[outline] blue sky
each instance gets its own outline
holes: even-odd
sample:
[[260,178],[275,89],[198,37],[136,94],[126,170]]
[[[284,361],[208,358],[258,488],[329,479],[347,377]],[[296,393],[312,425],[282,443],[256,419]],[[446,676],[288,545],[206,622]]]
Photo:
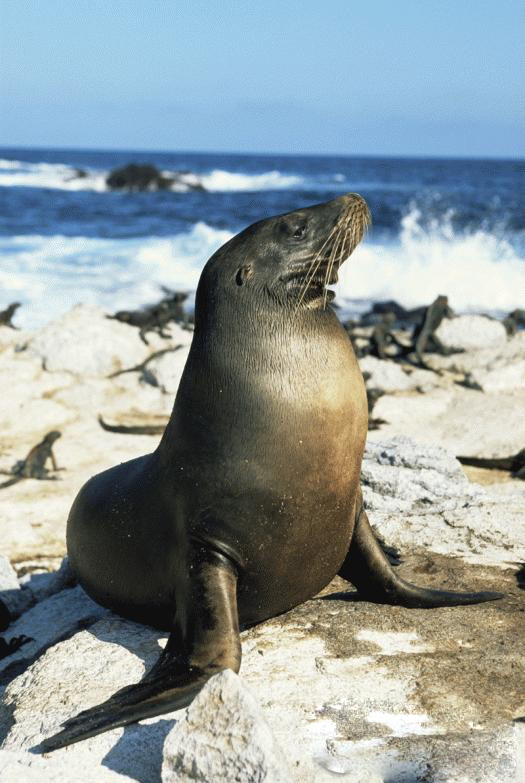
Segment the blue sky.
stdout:
[[525,156],[525,4],[519,0],[302,0],[219,0],[0,0],[1,84],[0,145],[9,146],[190,150],[393,155]]

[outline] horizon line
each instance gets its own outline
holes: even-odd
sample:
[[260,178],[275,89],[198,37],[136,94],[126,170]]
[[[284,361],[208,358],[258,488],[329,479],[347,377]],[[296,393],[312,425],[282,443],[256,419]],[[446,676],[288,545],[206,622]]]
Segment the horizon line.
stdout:
[[196,149],[171,149],[159,148],[141,149],[133,147],[98,147],[94,146],[80,147],[76,146],[24,145],[18,146],[0,144],[0,149],[9,150],[54,151],[85,152],[98,152],[102,153],[121,152],[152,154],[220,155],[272,157],[319,157],[388,159],[427,160],[450,160],[495,161],[518,162],[525,161],[525,156],[518,155],[514,156],[493,154],[489,155],[475,155],[416,153],[390,153],[306,152],[259,151]]

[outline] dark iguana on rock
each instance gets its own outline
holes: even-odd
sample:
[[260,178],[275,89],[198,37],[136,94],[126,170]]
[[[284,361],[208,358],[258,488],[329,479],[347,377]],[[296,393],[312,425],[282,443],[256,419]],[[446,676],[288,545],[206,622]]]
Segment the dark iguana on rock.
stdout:
[[9,305],[6,309],[0,312],[0,326],[6,326],[13,329],[19,328],[12,323],[12,319],[17,309],[21,306],[19,302],[14,302]]
[[370,340],[369,354],[380,359],[394,358],[387,353],[386,349],[388,345],[394,345],[401,349],[401,354],[405,355],[410,348],[406,345],[402,343],[392,331],[395,325],[396,317],[393,312],[387,312],[381,316],[381,318],[375,325]]
[[433,303],[427,309],[424,318],[420,326],[416,327],[413,335],[414,349],[418,360],[421,366],[427,366],[422,355],[426,352],[436,352],[445,356],[454,353],[463,352],[463,349],[458,349],[445,347],[435,333],[444,318],[451,318],[454,314],[448,303],[448,297],[442,295],[437,297]]
[[13,477],[0,485],[0,489],[5,488],[27,478],[33,478],[43,480],[51,480],[57,478],[49,475],[50,471],[46,467],[46,462],[51,459],[52,469],[55,472],[61,470],[57,465],[52,449],[54,443],[61,435],[60,431],[53,430],[46,434],[42,441],[37,444],[30,450],[25,459],[17,461],[11,470],[4,473]]
[[142,341],[147,344],[146,334],[151,331],[155,331],[165,340],[171,336],[163,330],[171,322],[188,325],[189,319],[184,310],[183,303],[189,297],[187,293],[176,292],[164,290],[168,295],[156,303],[134,311],[120,311],[109,317],[139,328],[139,334]]
[[163,424],[131,425],[114,425],[107,423],[99,414],[98,418],[98,422],[103,429],[109,432],[124,434],[143,435],[154,435],[163,434],[168,422],[168,417]]

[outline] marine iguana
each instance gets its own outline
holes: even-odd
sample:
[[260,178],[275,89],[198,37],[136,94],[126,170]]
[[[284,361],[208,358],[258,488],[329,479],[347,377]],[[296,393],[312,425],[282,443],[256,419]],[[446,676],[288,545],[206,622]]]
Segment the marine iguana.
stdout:
[[61,435],[59,431],[53,430],[46,434],[42,441],[37,444],[30,450],[25,459],[17,461],[10,471],[0,471],[6,475],[11,475],[12,478],[0,484],[0,489],[5,488],[27,478],[33,478],[43,480],[52,480],[57,477],[49,475],[50,471],[46,468],[46,461],[50,458],[52,465],[52,470],[56,472],[62,469],[58,467],[52,450],[52,446]]

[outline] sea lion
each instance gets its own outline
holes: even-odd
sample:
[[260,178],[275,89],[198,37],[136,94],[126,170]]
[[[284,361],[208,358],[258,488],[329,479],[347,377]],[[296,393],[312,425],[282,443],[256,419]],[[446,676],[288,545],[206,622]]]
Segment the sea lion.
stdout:
[[67,541],[71,566],[90,597],[127,618],[170,630],[169,640],[157,663],[141,682],[123,689],[105,702],[64,723],[64,729],[39,746],[47,751],[141,719],[186,706],[211,676],[226,667],[238,672],[241,660],[240,629],[284,612],[317,594],[337,574],[353,583],[364,600],[417,607],[475,603],[501,597],[496,593],[456,593],[420,588],[405,582],[393,569],[370,528],[358,483],[367,430],[367,401],[363,379],[349,339],[329,303],[334,295],[326,286],[336,282],[338,268],[360,242],[369,221],[368,206],[358,194],[347,194],[329,202],[257,222],[230,240],[213,255],[204,268],[197,288],[194,335],[170,421],[156,451],[108,470],[87,481],[74,503],[68,520]]

